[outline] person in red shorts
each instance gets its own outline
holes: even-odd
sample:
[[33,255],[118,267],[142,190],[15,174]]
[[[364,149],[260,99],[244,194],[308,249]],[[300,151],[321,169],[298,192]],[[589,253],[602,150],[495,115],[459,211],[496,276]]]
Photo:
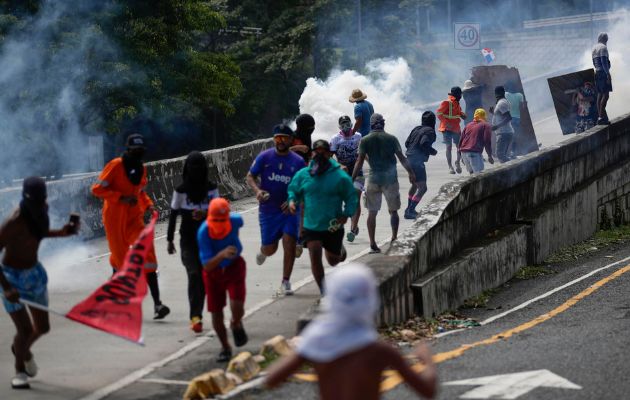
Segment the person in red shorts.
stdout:
[[210,200],[207,219],[200,227],[197,234],[200,258],[203,266],[204,283],[207,295],[208,309],[212,316],[213,327],[223,347],[217,359],[218,362],[228,362],[232,356],[232,351],[228,340],[223,311],[226,305],[226,293],[230,295],[231,325],[235,346],[239,347],[247,344],[248,338],[243,326],[242,321],[244,313],[244,304],[246,293],[246,265],[244,260],[241,256],[242,246],[238,234],[239,229],[243,226],[243,218],[237,213],[231,213],[229,202],[221,197]]

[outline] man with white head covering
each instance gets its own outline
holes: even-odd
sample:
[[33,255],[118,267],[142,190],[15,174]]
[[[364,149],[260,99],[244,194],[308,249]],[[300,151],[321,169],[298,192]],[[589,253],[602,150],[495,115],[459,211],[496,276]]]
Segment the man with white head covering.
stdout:
[[331,275],[326,282],[326,296],[323,300],[323,313],[305,328],[296,354],[287,357],[272,366],[266,379],[266,386],[271,387],[279,385],[306,362],[312,363],[318,376],[320,396],[324,400],[332,399],[339,400],[378,399],[381,374],[388,367],[395,369],[418,394],[431,398],[436,394],[436,370],[427,346],[423,343],[415,349],[414,356],[426,366],[420,374],[415,373],[397,350],[390,345],[380,341],[374,324],[375,315],[378,309],[377,285],[373,274],[370,269],[361,264],[349,264]]

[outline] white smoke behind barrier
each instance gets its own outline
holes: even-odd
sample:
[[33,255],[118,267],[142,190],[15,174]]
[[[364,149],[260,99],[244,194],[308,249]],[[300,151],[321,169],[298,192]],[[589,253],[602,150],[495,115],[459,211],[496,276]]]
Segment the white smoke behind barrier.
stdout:
[[421,116],[421,111],[414,108],[409,101],[410,92],[412,85],[412,73],[406,60],[402,58],[395,59],[382,59],[370,61],[366,66],[367,74],[363,75],[353,70],[336,70],[332,71],[329,78],[324,81],[314,78],[309,78],[306,83],[306,87],[299,101],[300,113],[309,113],[315,118],[316,126],[313,139],[324,139],[328,140],[339,132],[338,125],[338,118],[343,115],[349,115],[354,122],[354,104],[347,101],[353,89],[359,88],[368,96],[367,100],[373,104],[375,112],[382,114],[386,121],[385,131],[397,136],[402,142],[414,127],[420,124]]
[[[630,78],[629,74],[630,50],[628,43],[630,43],[630,12],[625,9],[614,12],[621,17],[610,25],[607,30],[609,38],[608,43],[609,54],[611,63],[611,71],[613,90],[610,94],[610,98],[606,108],[610,119],[626,114],[630,112],[630,103],[627,96],[630,91]],[[584,69],[593,67],[591,50],[587,50],[583,55],[582,62]]]

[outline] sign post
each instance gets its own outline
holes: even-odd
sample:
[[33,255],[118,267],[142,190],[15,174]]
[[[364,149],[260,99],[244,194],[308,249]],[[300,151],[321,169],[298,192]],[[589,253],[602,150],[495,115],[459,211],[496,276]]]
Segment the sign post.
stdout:
[[480,24],[476,23],[454,23],[454,48],[458,50],[481,50]]

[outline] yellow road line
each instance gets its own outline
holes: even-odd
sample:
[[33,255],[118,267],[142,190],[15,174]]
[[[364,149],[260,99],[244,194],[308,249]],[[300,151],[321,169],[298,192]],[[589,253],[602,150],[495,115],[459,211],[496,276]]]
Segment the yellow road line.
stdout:
[[[629,264],[610,275],[598,281],[551,311],[537,317],[532,320],[513,328],[494,335],[489,338],[469,344],[465,344],[453,350],[435,354],[433,358],[434,363],[439,363],[460,357],[469,350],[480,346],[489,345],[511,337],[516,334],[532,328],[550,319],[567,310],[586,297],[590,295],[603,286],[627,272],[630,271],[630,264]],[[395,371],[387,370],[383,372],[383,379],[380,389],[382,393],[391,390],[403,382],[402,377]],[[294,379],[310,382],[317,382],[317,375],[312,373],[302,373],[293,375]],[[416,372],[420,372],[426,367],[420,363],[414,363],[411,368]]]
[[[546,321],[567,310],[586,297],[590,295],[606,284],[622,275],[630,270],[630,264],[608,276],[598,281],[586,289],[571,298],[561,305],[549,312],[541,315],[530,321],[513,328],[494,335],[487,339],[475,342],[471,344],[465,344],[456,349],[446,352],[436,354],[432,357],[435,363],[439,363],[459,357],[467,351],[476,347],[492,344],[508,338],[516,334],[532,328]],[[381,391],[387,391],[392,389],[398,385],[403,381],[402,377],[397,373],[384,380],[381,384]],[[414,370],[418,372],[425,367],[418,363],[413,365]]]

